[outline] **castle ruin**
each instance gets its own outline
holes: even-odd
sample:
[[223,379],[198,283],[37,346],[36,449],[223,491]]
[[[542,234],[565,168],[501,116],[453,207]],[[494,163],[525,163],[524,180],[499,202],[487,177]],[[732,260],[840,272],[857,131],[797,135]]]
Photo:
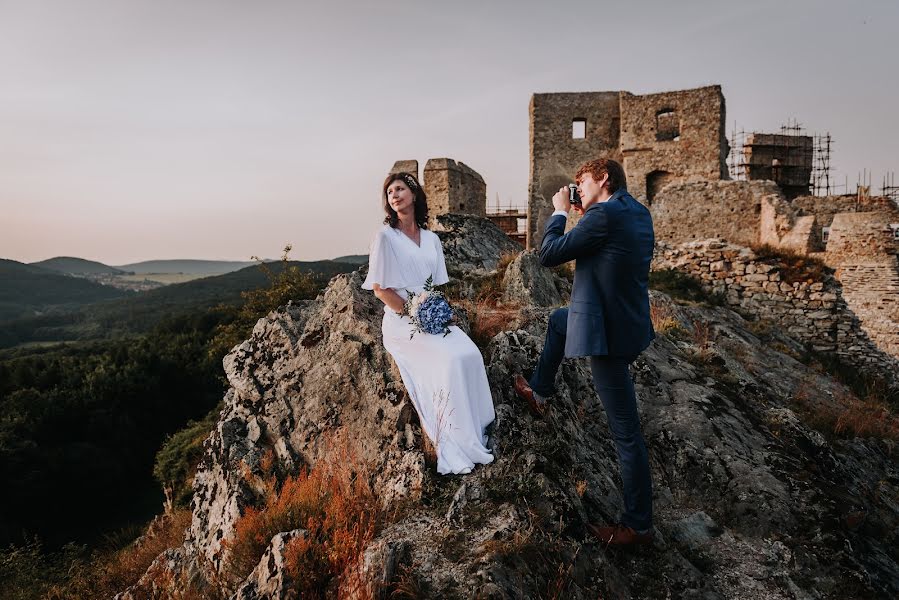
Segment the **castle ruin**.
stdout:
[[629,192],[650,206],[661,189],[670,183],[696,179],[715,181],[728,178],[726,159],[729,147],[725,133],[725,101],[719,85],[694,89],[637,96],[626,91],[533,94],[530,104],[530,159],[528,248],[539,247],[545,221],[552,212],[551,198],[561,187],[573,182],[577,168],[585,161],[602,156],[621,162],[627,174]]

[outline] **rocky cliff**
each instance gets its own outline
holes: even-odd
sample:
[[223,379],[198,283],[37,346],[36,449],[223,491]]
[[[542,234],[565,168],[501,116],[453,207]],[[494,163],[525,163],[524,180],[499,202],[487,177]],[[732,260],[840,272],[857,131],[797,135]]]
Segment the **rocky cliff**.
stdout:
[[463,279],[459,294],[476,296],[478,282],[491,277],[500,281],[509,316],[483,349],[497,417],[488,434],[497,460],[464,476],[439,476],[427,457],[426,444],[398,373],[380,342],[381,304],[361,287],[362,272],[337,276],[314,303],[286,306],[258,321],[250,338],[232,350],[224,362],[231,388],[194,482],[193,519],[182,546],[160,555],[143,578],[118,598],[184,597],[189,589],[203,597],[290,598],[297,579],[311,575],[285,568],[285,546],[306,533],[301,522],[274,536],[252,574],[237,581],[229,570],[229,543],[240,515],[264,501],[263,476],[274,471],[284,476],[328,464],[336,435],[354,440],[355,459],[371,466],[366,482],[382,506],[395,508],[348,571],[327,586],[327,595],[340,597],[517,598],[885,598],[899,596],[899,473],[894,445],[887,436],[835,435],[816,415],[840,413],[851,393],[830,377],[793,359],[802,346],[779,331],[765,331],[766,341],[736,313],[723,307],[685,306],[654,292],[653,312],[660,335],[632,367],[653,471],[657,534],[654,546],[634,551],[609,550],[585,534],[585,523],[614,520],[620,503],[617,459],[602,409],[592,389],[588,363],[566,360],[548,419],[534,419],[510,391],[512,374],[531,370],[541,348],[551,304],[564,299],[568,282],[538,265],[532,253],[520,254],[498,278],[499,256],[516,250],[500,231],[481,219],[450,217],[440,230],[451,272]]

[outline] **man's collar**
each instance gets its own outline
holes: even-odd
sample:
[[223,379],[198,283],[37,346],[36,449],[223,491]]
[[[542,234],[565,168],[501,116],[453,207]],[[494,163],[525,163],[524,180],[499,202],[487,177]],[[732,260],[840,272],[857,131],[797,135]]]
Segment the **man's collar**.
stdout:
[[628,193],[625,188],[620,188],[614,192],[606,201],[602,202],[596,202],[589,207],[586,212],[604,204],[606,204],[612,201],[620,198]]
[[627,190],[624,188],[620,188],[614,192],[606,202],[607,202],[618,199],[624,195],[627,194]]

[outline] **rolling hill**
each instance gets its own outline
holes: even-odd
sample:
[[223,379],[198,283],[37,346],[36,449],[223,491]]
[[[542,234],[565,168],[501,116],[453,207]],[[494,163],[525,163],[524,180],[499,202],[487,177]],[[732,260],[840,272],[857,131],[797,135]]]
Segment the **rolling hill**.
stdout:
[[[235,305],[241,303],[241,292],[266,286],[270,282],[264,271],[256,264],[237,271],[178,284],[174,284],[140,293],[131,293],[124,297],[116,290],[71,277],[49,273],[55,277],[87,284],[119,293],[119,297],[100,298],[92,304],[75,306],[66,312],[57,311],[52,314],[26,317],[0,323],[0,348],[9,348],[23,343],[64,341],[112,338],[147,331],[165,318],[206,309],[220,304]],[[292,261],[285,264],[316,273],[326,281],[337,274],[357,270],[357,265],[326,260],[311,262]],[[280,261],[266,264],[270,272],[277,273],[285,266]]]
[[93,274],[123,274],[125,271],[112,267],[102,263],[75,257],[56,257],[42,261],[29,264],[33,266],[69,274],[82,275]]
[[115,268],[137,274],[162,273],[174,273],[216,275],[237,271],[244,268],[256,265],[256,261],[227,261],[184,259],[178,260],[152,260],[118,266]]
[[125,297],[127,292],[40,267],[6,259],[0,259],[0,322],[37,316],[47,313],[69,312],[91,303]]

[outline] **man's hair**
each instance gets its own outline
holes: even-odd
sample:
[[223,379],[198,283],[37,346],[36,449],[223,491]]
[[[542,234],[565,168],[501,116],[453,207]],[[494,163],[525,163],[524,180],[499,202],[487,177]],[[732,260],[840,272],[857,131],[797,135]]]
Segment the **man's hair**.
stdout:
[[580,166],[576,175],[576,181],[580,180],[581,176],[585,174],[590,174],[595,181],[601,180],[603,176],[608,175],[608,188],[610,193],[614,193],[618,190],[627,188],[625,172],[620,164],[614,160],[603,158],[593,160],[589,161]]

